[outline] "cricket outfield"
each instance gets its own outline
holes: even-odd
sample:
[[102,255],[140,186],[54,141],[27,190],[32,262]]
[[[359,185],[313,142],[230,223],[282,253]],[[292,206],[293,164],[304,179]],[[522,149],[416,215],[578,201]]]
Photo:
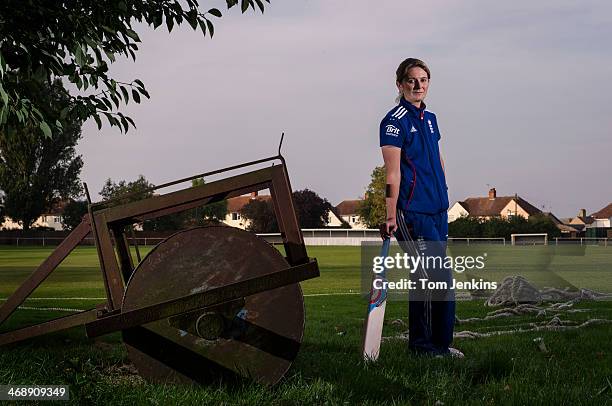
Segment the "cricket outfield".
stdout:
[[[361,297],[361,253],[359,247],[308,247],[309,255],[318,258],[322,277],[302,283],[306,308],[306,326],[304,342],[294,365],[278,386],[268,388],[249,382],[218,382],[202,387],[166,386],[146,383],[134,372],[117,333],[94,340],[87,339],[81,327],[0,348],[0,384],[65,384],[70,386],[71,402],[75,404],[103,403],[162,404],[435,404],[557,404],[605,404],[612,401],[612,352],[610,348],[612,324],[602,324],[564,331],[532,331],[474,339],[455,339],[455,345],[467,354],[465,360],[416,357],[408,353],[402,334],[407,328],[407,303],[401,300],[388,302],[383,336],[391,337],[383,342],[377,365],[364,364],[359,350],[367,302]],[[495,279],[515,273],[518,268],[529,279],[545,286],[552,275],[576,286],[609,292],[612,281],[612,248],[587,247],[585,253],[551,256],[538,247],[520,250],[513,247],[481,247],[471,248],[473,254],[486,250]],[[2,331],[65,315],[78,309],[87,309],[100,302],[105,295],[95,248],[83,247],[74,251],[63,263],[2,327]],[[0,298],[8,297],[50,252],[51,248],[29,247],[0,247]],[[489,332],[495,330],[520,329],[540,320],[535,314],[457,324],[456,331]],[[563,314],[563,320],[612,319],[612,301],[586,301],[573,306],[578,311]],[[456,315],[461,319],[485,316],[490,310],[480,301],[458,301]],[[533,341],[542,337],[546,350]],[[537,272],[545,265],[552,273]]]

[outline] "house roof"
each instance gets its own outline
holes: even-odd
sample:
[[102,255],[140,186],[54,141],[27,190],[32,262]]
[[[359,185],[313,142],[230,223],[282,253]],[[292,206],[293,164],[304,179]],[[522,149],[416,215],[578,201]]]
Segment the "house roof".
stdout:
[[514,196],[500,196],[495,198],[483,197],[477,197],[467,198],[464,202],[459,202],[468,212],[470,216],[499,216],[503,208],[509,203],[515,200],[518,205],[530,215],[539,214],[541,211],[520,197],[515,198]]
[[555,225],[565,224],[564,223],[552,213],[550,212],[543,212],[542,214],[546,217],[550,218]]
[[460,205],[464,210],[468,211],[468,206],[463,202],[457,201],[456,203]]
[[255,197],[249,195],[245,196],[240,196],[227,199],[227,213],[237,212],[241,210],[244,206],[254,199],[260,200],[267,201],[271,199],[271,195],[259,195]]
[[556,227],[562,232],[577,232],[581,231],[582,227],[578,226],[574,226],[565,224],[560,223],[562,224],[556,224]]
[[612,217],[612,203],[608,204],[608,205],[597,212],[593,213],[590,217],[601,219],[605,219],[610,218]]
[[596,220],[591,216],[583,217],[579,216],[575,216],[570,222],[570,224],[582,224],[586,225],[591,224]]
[[336,206],[336,213],[341,216],[352,215],[357,214],[358,209],[362,201],[363,200],[345,200],[340,203]]

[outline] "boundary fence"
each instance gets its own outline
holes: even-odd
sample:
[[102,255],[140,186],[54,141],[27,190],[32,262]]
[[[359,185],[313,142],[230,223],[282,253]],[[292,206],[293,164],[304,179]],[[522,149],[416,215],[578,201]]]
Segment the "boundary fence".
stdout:
[[[306,245],[316,245],[320,246],[331,245],[338,245],[357,246],[366,241],[380,241],[380,234],[378,229],[364,229],[360,230],[350,229],[301,229]],[[0,245],[25,246],[56,246],[69,234],[63,231],[61,236],[55,236],[50,233],[42,236],[24,236],[6,235],[0,231]],[[612,238],[579,237],[573,238],[559,237],[547,240],[547,245],[565,245],[598,246],[607,247],[612,245]],[[502,237],[493,238],[475,237],[448,237],[448,245],[478,245],[487,244],[510,245],[510,242]],[[155,245],[164,240],[175,232],[161,233],[156,233],[152,235],[142,235],[143,232],[136,232],[134,237],[128,236],[129,243],[142,246]],[[272,244],[282,244],[282,239],[280,233],[263,233],[257,235]],[[79,245],[93,246],[95,240],[91,237],[86,237]]]

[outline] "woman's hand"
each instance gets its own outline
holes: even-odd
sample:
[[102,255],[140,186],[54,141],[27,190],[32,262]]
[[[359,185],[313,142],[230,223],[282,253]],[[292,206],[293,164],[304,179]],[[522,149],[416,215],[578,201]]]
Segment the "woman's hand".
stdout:
[[384,229],[381,230],[381,235],[383,239],[391,237],[391,236],[397,229],[396,217],[388,217],[384,224]]

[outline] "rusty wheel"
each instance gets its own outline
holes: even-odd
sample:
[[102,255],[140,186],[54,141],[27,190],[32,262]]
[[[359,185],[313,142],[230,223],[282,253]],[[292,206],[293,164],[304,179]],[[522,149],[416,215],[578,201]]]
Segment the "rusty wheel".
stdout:
[[[286,373],[296,356],[302,340],[304,327],[304,315],[303,296],[298,283],[247,297],[212,308],[187,313],[126,330],[122,334],[131,359],[144,377],[159,382],[205,382],[221,373],[229,371],[265,384],[275,384]],[[174,234],[155,247],[135,270],[128,283],[121,311],[131,310],[237,282],[245,279],[288,267],[287,262],[277,250],[253,234],[231,227],[214,226],[190,229]]]

